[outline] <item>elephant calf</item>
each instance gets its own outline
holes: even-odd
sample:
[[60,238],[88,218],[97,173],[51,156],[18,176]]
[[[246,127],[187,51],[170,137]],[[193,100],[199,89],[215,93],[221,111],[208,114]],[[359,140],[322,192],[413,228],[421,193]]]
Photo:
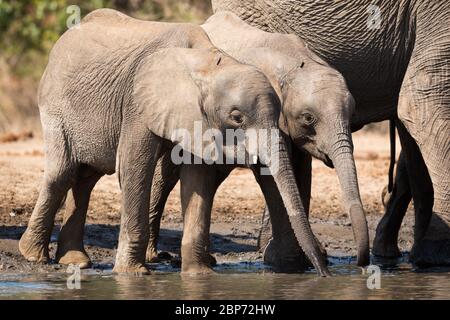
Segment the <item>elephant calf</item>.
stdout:
[[[147,272],[144,262],[148,240],[148,213],[154,167],[159,156],[180,142],[174,132],[179,129],[192,135],[197,124],[223,133],[228,129],[258,129],[278,130],[279,106],[277,95],[265,75],[253,66],[242,64],[216,49],[200,27],[187,24],[175,24],[148,22],[133,19],[113,10],[104,9],[95,11],[84,18],[79,26],[68,31],[58,40],[51,52],[48,64],[40,84],[38,101],[45,142],[45,165],[44,182],[27,228],[19,243],[20,252],[30,261],[47,261],[49,257],[48,246],[56,212],[67,193],[67,211],[60,234],[56,259],[61,263],[89,264],[89,260],[83,248],[83,228],[91,190],[102,175],[117,172],[122,193],[121,224],[117,254],[114,268],[115,272]],[[249,159],[257,155],[263,164],[268,165],[281,194],[298,241],[321,275],[328,275],[325,258],[321,252],[310,227],[297,190],[283,139],[275,142],[280,160],[279,170],[275,170],[272,159],[265,154],[255,154],[248,149]],[[195,148],[186,150],[202,158]],[[285,185],[292,185],[289,191]]]
[[[302,40],[297,36],[265,32],[250,26],[230,12],[218,12],[208,19],[202,27],[215,45],[238,60],[258,67],[267,76],[278,95],[282,104],[282,116],[279,124],[292,142],[293,160],[297,183],[300,189],[304,206],[308,212],[311,183],[311,154],[329,166],[335,166],[341,184],[346,207],[351,217],[354,233],[358,248],[358,265],[367,265],[369,261],[369,239],[367,225],[358,187],[350,126],[350,121],[354,108],[354,102],[342,75],[309,50]],[[150,241],[147,253],[148,260],[155,258],[161,217],[167,197],[181,175],[183,214],[188,213],[185,223],[185,233],[192,235],[198,228],[198,220],[209,226],[203,228],[209,229],[210,211],[214,194],[220,184],[230,172],[231,168],[203,168],[192,168],[185,166],[179,171],[170,161],[169,157],[165,156],[158,162],[153,187],[155,191],[152,195],[150,209]],[[284,209],[283,202],[269,177],[261,176],[256,173],[256,178],[263,192],[269,210],[265,225],[269,224],[269,214],[274,230],[267,232],[273,237],[269,250],[265,250],[265,260],[280,270],[292,270],[293,256],[300,256],[283,221]],[[193,209],[189,204],[190,197],[195,197],[195,193],[186,181],[195,169],[195,179],[209,186],[207,195],[202,196],[201,202],[205,206],[197,206],[196,223],[189,222]],[[206,265],[210,259],[206,252],[208,238],[204,235],[196,238],[199,243],[197,247],[197,264]],[[185,256],[182,247],[183,260],[189,259]]]

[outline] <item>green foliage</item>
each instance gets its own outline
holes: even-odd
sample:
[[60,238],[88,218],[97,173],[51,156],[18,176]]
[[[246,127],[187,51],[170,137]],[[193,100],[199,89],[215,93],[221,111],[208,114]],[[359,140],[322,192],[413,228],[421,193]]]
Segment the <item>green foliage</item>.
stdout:
[[21,77],[25,76],[34,78],[39,77],[45,65],[47,55],[52,46],[59,37],[67,28],[67,20],[71,12],[67,12],[67,8],[71,5],[76,5],[80,7],[82,17],[93,10],[104,7],[114,8],[141,19],[153,20],[182,21],[190,21],[199,22],[205,18],[209,12],[209,0],[92,0],[88,1],[72,0],[0,0],[0,59],[5,60],[12,73]]

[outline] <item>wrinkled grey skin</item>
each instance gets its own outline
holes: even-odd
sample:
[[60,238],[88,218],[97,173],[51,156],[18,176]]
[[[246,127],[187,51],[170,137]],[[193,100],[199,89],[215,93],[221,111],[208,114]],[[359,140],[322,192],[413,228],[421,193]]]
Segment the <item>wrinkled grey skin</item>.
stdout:
[[[67,209],[58,244],[57,260],[61,263],[88,264],[89,260],[83,248],[82,236],[90,192],[100,177],[117,171],[122,194],[121,225],[114,272],[148,272],[144,264],[148,237],[148,214],[153,174],[158,157],[179,142],[173,135],[175,129],[185,129],[193,136],[194,121],[201,121],[204,129],[213,128],[222,132],[228,128],[278,129],[279,101],[267,78],[256,68],[240,63],[213,47],[203,30],[196,25],[155,23],[136,20],[114,10],[102,9],[85,16],[80,26],[65,33],[54,46],[39,88],[39,105],[45,141],[46,161],[43,185],[27,228],[19,243],[20,252],[30,261],[48,261],[48,245],[56,212],[69,191]],[[269,166],[289,213],[289,220],[300,244],[321,274],[328,274],[324,258],[313,235],[296,188],[287,189],[282,185],[294,179],[284,142],[281,138],[277,143],[279,150],[280,169],[276,172]],[[269,164],[271,159],[258,154],[263,164]]]
[[382,202],[386,212],[385,214],[378,224],[376,236],[374,240],[372,251],[373,254],[379,256],[383,256],[391,258],[398,257],[401,255],[397,242],[398,240],[398,235],[404,215],[412,198],[411,194],[410,185],[408,180],[405,157],[403,153],[401,153],[396,165],[395,180],[392,191],[389,193],[387,185],[382,192]]
[[[338,72],[310,51],[299,37],[293,35],[271,34],[250,26],[231,13],[219,12],[208,19],[202,27],[207,33],[213,44],[241,62],[251,64],[262,70],[270,80],[281,100],[283,117],[281,125],[295,146],[295,156],[294,167],[297,171],[297,180],[305,208],[309,207],[311,183],[310,158],[302,152],[306,152],[325,162],[329,166],[335,165],[342,186],[346,207],[351,216],[355,236],[358,246],[358,265],[367,265],[369,261],[369,239],[367,225],[359,193],[356,170],[352,152],[353,148],[349,125],[354,106],[354,102],[343,78]],[[157,255],[156,246],[160,220],[168,193],[178,180],[172,168],[168,176],[158,175],[163,181],[154,180],[155,188],[161,191],[153,193],[150,213],[151,231],[147,257],[151,260]],[[265,261],[277,265],[286,265],[288,259],[281,258],[294,255],[288,233],[273,234],[270,248],[265,249]],[[275,192],[264,192],[266,186],[262,186],[268,206],[274,211],[272,219],[280,215],[275,213],[283,210],[279,195]],[[265,248],[272,235],[271,229],[266,240],[261,237],[260,245]],[[169,164],[162,164],[164,168]],[[221,180],[215,184],[220,185]]]
[[[382,194],[382,201],[385,208],[385,214],[378,224],[373,244],[372,253],[377,256],[387,258],[392,258],[399,257],[401,253],[398,247],[398,237],[400,228],[404,217],[414,194],[414,209],[415,213],[414,238],[414,243],[411,253],[410,258],[417,266],[442,265],[450,265],[450,240],[445,240],[445,234],[449,233],[450,229],[444,221],[433,215],[433,189],[429,188],[427,192],[423,192],[423,188],[417,188],[422,185],[431,186],[430,176],[427,171],[422,157],[418,157],[412,162],[407,163],[404,151],[402,151],[396,164],[395,179],[391,192],[388,191],[388,186],[384,188]],[[433,238],[429,237],[425,239],[427,229],[430,225],[432,219],[434,219],[433,223],[429,232]],[[398,121],[399,132],[401,135],[403,129]],[[415,172],[414,176],[408,176],[408,172]]]
[[[373,11],[369,7],[374,1],[364,0],[345,3],[338,1],[314,0],[268,0],[211,0],[214,11],[232,11],[250,24],[267,31],[297,34],[308,44],[311,49],[343,74],[356,103],[355,112],[351,120],[352,129],[356,130],[368,123],[398,117],[405,130],[400,136],[407,164],[423,157],[425,168],[429,173],[431,184],[415,186],[425,194],[433,190],[433,211],[446,227],[450,224],[450,25],[446,22],[450,20],[450,7],[447,0],[427,1],[412,0],[404,1],[383,0],[377,2],[381,15],[379,28],[368,28],[374,17]],[[443,239],[450,239],[449,232],[441,232]],[[412,177],[415,172],[408,172]]]

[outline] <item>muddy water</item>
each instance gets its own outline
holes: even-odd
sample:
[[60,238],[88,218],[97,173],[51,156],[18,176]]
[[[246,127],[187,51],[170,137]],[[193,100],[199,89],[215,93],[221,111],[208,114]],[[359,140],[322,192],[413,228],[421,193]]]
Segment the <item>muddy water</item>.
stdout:
[[395,267],[381,269],[380,289],[368,289],[367,284],[368,275],[363,275],[360,268],[346,262],[339,261],[330,267],[334,277],[325,279],[319,278],[312,272],[301,274],[274,274],[261,263],[251,263],[221,264],[216,268],[217,274],[205,276],[184,276],[169,266],[157,267],[151,276],[133,276],[113,275],[110,270],[92,270],[82,271],[80,285],[80,289],[68,289],[67,282],[68,275],[63,273],[32,275],[0,275],[0,299],[450,299],[450,268],[440,268],[417,271],[407,264],[400,264]]

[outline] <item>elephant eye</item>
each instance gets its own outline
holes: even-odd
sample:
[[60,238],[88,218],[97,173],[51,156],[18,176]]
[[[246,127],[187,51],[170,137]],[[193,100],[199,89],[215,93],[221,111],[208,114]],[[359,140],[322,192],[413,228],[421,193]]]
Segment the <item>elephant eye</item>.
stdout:
[[243,116],[241,112],[239,110],[235,109],[230,113],[230,117],[232,121],[238,124],[241,124],[243,121]]
[[302,119],[304,123],[305,124],[309,126],[309,125],[313,125],[316,121],[316,118],[310,113],[306,112],[302,114]]

